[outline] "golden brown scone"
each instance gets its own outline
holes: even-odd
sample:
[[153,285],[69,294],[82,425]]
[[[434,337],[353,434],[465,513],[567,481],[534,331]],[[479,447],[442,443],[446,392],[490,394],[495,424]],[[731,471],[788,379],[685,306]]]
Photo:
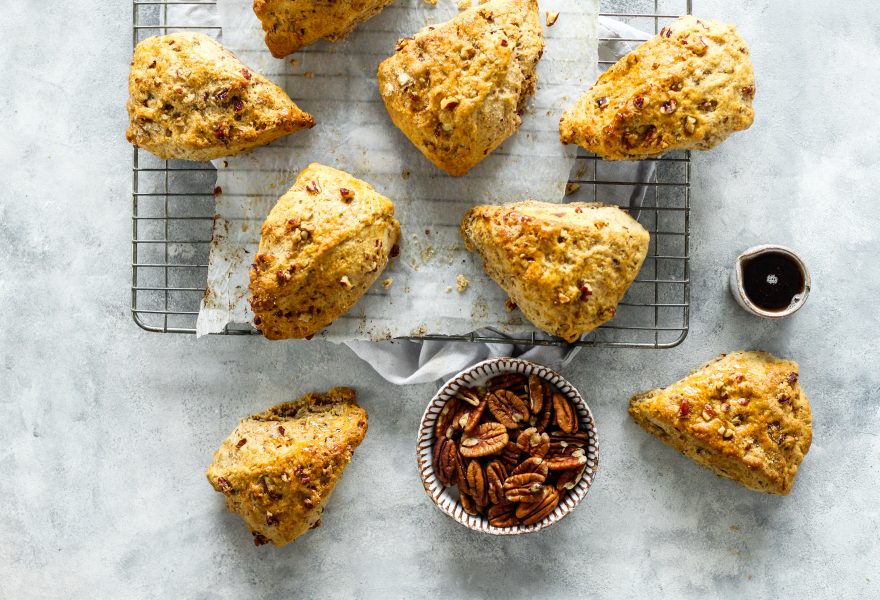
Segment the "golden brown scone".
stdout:
[[398,41],[396,53],[381,63],[378,70],[379,90],[392,121],[433,164],[454,176],[464,175],[519,128],[528,98],[536,92],[536,67],[544,47],[536,0],[491,0],[486,3],[463,12],[445,24],[426,27],[411,37]]
[[713,470],[716,474],[736,481],[753,490],[784,495],[789,494],[799,465],[810,448],[812,433],[811,408],[798,382],[800,368],[796,362],[777,358],[765,352],[737,351],[714,359],[671,386],[638,394],[630,400],[629,412],[639,425],[696,462]]
[[490,277],[503,288],[528,319],[539,328],[572,342],[613,317],[618,304],[638,273],[646,256],[650,239],[648,233],[639,223],[618,207],[589,203],[556,204],[533,201],[526,201],[502,206],[476,206],[466,213],[460,226],[467,250],[478,252]]
[[265,34],[265,42],[272,55],[278,58],[282,58],[322,38],[335,42],[344,39],[356,26],[378,14],[394,0],[254,0],[253,8],[262,25]]
[[146,39],[135,47],[129,81],[130,97],[127,104],[130,122],[126,136],[129,142],[163,159],[205,161],[238,154],[304,128],[312,128],[315,122],[312,116],[300,110],[281,88],[248,68],[233,54],[211,38],[199,33],[176,33]]
[[251,304],[255,315],[254,324],[269,340],[310,337],[345,313],[362,297],[384,269],[400,235],[400,229],[391,200],[379,194],[368,184],[344,172],[318,164],[310,164],[298,177],[292,188],[280,198],[262,226],[259,250],[250,273]]
[[356,404],[356,392],[350,388],[338,387],[329,390],[326,394],[310,393],[293,402],[284,403],[242,420],[216,452],[206,475],[215,490],[224,494],[229,511],[239,514],[253,535],[257,546],[271,541],[275,546],[284,546],[305,532],[320,525],[320,518],[334,488],[366,433],[368,419],[366,411]]
[[685,15],[621,59],[601,76],[591,89],[563,114],[560,124],[560,138],[563,143],[574,143],[608,160],[632,160],[659,155],[670,150],[693,149],[706,150],[718,145],[733,132],[747,129],[753,122],[752,100],[755,92],[755,78],[748,48],[733,26]]

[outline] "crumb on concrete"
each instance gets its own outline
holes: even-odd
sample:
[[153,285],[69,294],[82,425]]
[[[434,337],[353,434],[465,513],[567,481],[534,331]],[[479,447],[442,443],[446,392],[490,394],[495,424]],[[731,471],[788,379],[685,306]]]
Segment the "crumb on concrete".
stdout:
[[401,176],[404,180],[408,180],[410,176],[410,171],[405,169],[404,169],[401,174]]
[[446,290],[445,288],[445,293],[451,293],[452,289],[452,288],[451,284],[450,286],[447,286]]
[[313,72],[309,71],[305,71],[302,75],[306,78],[314,78],[315,76],[315,74]]
[[421,324],[418,328],[413,329],[410,334],[411,336],[416,337],[425,335],[427,332],[427,328],[426,324]]
[[456,289],[459,293],[463,293],[467,288],[470,284],[470,282],[463,274],[459,274],[456,278]]
[[289,64],[294,67],[298,66],[299,62],[299,60],[295,58],[289,61]]
[[423,2],[432,6],[437,4],[437,0],[423,0]]

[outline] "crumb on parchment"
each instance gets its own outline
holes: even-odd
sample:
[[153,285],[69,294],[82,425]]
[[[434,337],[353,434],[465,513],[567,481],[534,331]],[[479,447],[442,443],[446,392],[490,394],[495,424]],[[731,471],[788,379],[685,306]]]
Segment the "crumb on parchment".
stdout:
[[456,278],[456,289],[459,293],[463,293],[467,288],[469,286],[470,282],[463,274],[459,274]]
[[470,8],[472,4],[472,0],[458,0],[457,5],[458,9],[462,11]]
[[382,284],[383,288],[387,289],[391,286],[393,282],[393,278],[392,277],[388,277],[382,281]]
[[445,293],[451,293],[452,289],[452,288],[451,284],[450,286],[447,286],[446,290],[445,288]]
[[546,27],[550,27],[554,25],[558,18],[560,13],[557,11],[546,11]]

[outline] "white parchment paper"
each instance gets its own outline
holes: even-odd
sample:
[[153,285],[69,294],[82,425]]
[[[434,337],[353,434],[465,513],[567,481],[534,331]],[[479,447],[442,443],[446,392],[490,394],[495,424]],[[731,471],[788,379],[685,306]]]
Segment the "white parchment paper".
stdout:
[[[291,186],[299,171],[313,161],[336,167],[372,184],[378,191],[392,199],[402,227],[401,252],[357,306],[319,335],[331,340],[380,339],[424,333],[463,334],[485,326],[509,333],[533,330],[518,312],[506,311],[506,294],[485,275],[477,259],[465,251],[457,228],[464,211],[477,203],[514,201],[529,198],[561,202],[577,149],[558,143],[558,122],[563,109],[581,94],[597,76],[597,0],[539,0],[542,23],[546,10],[561,13],[555,25],[545,29],[546,48],[538,69],[538,92],[530,103],[519,131],[464,177],[453,178],[435,168],[392,124],[379,96],[375,74],[379,63],[393,53],[396,41],[432,23],[442,23],[460,12],[451,0],[441,0],[435,7],[420,0],[400,0],[354,31],[346,41],[335,44],[320,42],[283,60],[273,58],[263,44],[263,33],[248,0],[219,0],[218,14],[225,44],[247,64],[285,88],[300,107],[314,115],[318,125],[250,153],[215,163],[218,169],[216,214],[206,293],[198,319],[198,335],[221,331],[226,325],[252,322],[248,301],[248,272],[258,245],[261,224],[279,196]],[[470,283],[462,292],[457,289],[459,275]],[[379,283],[389,277],[393,281],[387,289]]]

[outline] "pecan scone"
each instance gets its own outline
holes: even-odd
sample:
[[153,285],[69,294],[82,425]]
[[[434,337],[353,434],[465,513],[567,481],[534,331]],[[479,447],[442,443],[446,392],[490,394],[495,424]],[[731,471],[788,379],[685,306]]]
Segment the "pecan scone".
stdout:
[[734,132],[747,129],[754,121],[752,102],[755,92],[755,78],[748,48],[733,26],[685,15],[678,19],[609,68],[577,103],[565,111],[560,123],[560,138],[563,143],[574,143],[608,160],[634,160],[658,155],[671,150],[706,150],[718,145]]
[[337,387],[329,390],[326,394],[310,393],[295,401],[280,404],[265,411],[242,420],[216,452],[206,474],[209,481],[216,491],[223,493],[229,510],[239,515],[252,533],[256,546],[269,542],[282,547],[307,531],[320,525],[321,516],[334,488],[366,433],[368,424],[367,412],[356,404],[356,392],[351,388]]
[[467,249],[480,255],[489,276],[504,289],[526,317],[538,328],[572,342],[613,317],[618,304],[638,273],[646,257],[650,240],[648,232],[628,214],[618,207],[591,203],[556,204],[533,201],[524,201],[502,206],[477,206],[467,212],[461,223],[461,232]]
[[278,58],[282,58],[322,38],[335,42],[343,39],[360,24],[376,15],[394,0],[254,0],[253,5],[254,12],[261,22],[265,35],[265,42],[272,55]]
[[237,154],[316,124],[312,116],[300,110],[282,89],[247,67],[233,54],[213,39],[200,33],[176,33],[146,39],[135,47],[129,80],[130,97],[127,104],[130,122],[126,136],[129,142],[163,159],[205,161]]
[[544,44],[536,0],[491,0],[486,3],[463,12],[445,24],[426,27],[411,37],[399,40],[395,54],[381,63],[378,69],[379,90],[392,121],[433,164],[454,176],[464,175],[519,128],[528,98],[534,94],[537,82],[536,69]]
[[765,352],[739,351],[718,357],[667,388],[653,390],[636,395],[630,401],[629,412],[639,425],[696,462],[753,490],[784,495],[790,492],[798,467],[811,446],[812,424],[810,404],[799,384],[799,367],[796,362],[777,358]]
[[301,172],[292,188],[280,198],[262,226],[260,244],[250,275],[251,304],[255,314],[254,325],[269,339],[301,338],[313,335],[350,309],[379,277],[399,239],[400,229],[391,200],[379,194],[368,184],[344,172],[318,164],[312,164]]

